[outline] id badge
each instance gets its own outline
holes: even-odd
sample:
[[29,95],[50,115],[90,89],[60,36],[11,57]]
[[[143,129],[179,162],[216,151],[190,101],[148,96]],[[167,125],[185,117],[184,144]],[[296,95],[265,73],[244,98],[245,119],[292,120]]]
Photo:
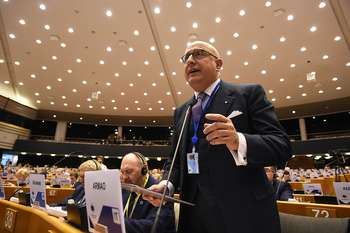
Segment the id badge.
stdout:
[[198,158],[198,154],[194,149],[191,153],[187,153],[187,162],[188,174],[199,174],[199,167]]

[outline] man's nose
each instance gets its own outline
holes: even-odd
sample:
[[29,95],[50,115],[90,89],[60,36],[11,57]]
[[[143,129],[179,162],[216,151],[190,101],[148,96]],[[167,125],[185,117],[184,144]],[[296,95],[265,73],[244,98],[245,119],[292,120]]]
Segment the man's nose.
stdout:
[[188,58],[186,62],[186,64],[195,63],[195,60],[192,54],[188,57]]

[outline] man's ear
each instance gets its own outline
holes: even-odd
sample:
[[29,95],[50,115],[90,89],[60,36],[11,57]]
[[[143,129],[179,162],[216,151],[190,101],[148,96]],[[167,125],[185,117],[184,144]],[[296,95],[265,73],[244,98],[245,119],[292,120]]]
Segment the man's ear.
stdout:
[[223,60],[219,58],[220,59],[216,59],[215,61],[216,65],[216,70],[220,71],[222,69],[223,65]]

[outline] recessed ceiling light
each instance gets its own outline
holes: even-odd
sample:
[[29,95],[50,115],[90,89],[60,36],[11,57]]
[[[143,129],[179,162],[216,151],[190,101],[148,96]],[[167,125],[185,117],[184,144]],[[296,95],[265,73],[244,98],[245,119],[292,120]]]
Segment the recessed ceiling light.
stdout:
[[271,95],[274,91],[272,89],[268,91]]
[[170,29],[171,32],[175,32],[176,31],[176,27],[174,26],[173,25]]
[[51,56],[52,60],[57,60],[57,56],[52,56],[52,58]]
[[35,102],[40,104],[41,102],[41,100],[35,100],[37,101]]
[[164,47],[167,51],[168,49],[169,51],[170,47],[169,45],[165,45]]
[[335,88],[337,89],[335,90],[341,90],[343,88],[339,86]]
[[276,100],[276,98],[272,98],[271,101],[275,102]]
[[112,49],[109,45],[107,48],[106,46],[106,51],[109,52],[113,51],[112,50]]
[[325,1],[321,1],[318,6],[320,8],[324,8],[326,6],[326,2]]
[[187,8],[191,8],[192,6],[192,4],[189,0],[188,2],[187,0],[186,5]]
[[62,78],[57,78],[57,81],[62,82],[63,81]]
[[170,96],[172,94],[170,92],[166,92],[166,95]]
[[192,26],[195,30],[196,29],[199,27],[199,24],[196,22],[193,22]]
[[66,99],[66,96],[63,96],[60,98],[65,99]]
[[336,36],[334,39],[334,41],[340,41],[341,39],[341,37],[340,36]]
[[287,16],[287,20],[290,21],[294,20],[294,16],[290,14],[290,15]]
[[242,16],[246,15],[245,9],[244,11],[243,9],[239,11],[239,15]]
[[25,84],[22,82],[17,83],[21,86],[23,86]]
[[162,111],[164,111],[164,108],[162,107],[159,109]]
[[291,69],[292,68],[295,68],[297,66],[294,64],[290,64]]
[[119,73],[114,73],[115,78],[116,77],[119,77]]
[[278,57],[276,55],[272,54],[270,58],[272,60],[274,60]]
[[297,86],[299,87],[297,88],[303,88],[303,85],[301,84]]
[[83,79],[82,84],[86,85],[88,83],[86,82],[88,81],[84,80]]
[[144,92],[144,96],[147,96],[149,94],[146,92]]
[[71,89],[73,90],[71,91],[76,93],[77,91],[77,89]]
[[42,10],[46,10],[46,5],[41,3],[39,6],[40,9]]
[[87,98],[87,101],[90,102],[91,102],[91,98]]
[[125,107],[125,110],[129,110],[129,108],[127,107]]
[[239,37],[239,33],[235,32],[234,34],[233,32],[233,36],[234,38],[238,38]]
[[10,32],[9,36],[11,39],[15,39],[16,38],[15,34],[11,33]]
[[160,104],[163,102],[160,100],[158,100],[157,103]]
[[254,50],[255,50],[259,47],[255,44],[253,44],[251,48]]
[[235,75],[235,79],[239,79],[241,77],[239,75]]
[[53,118],[56,118],[58,116],[55,114],[54,113]]
[[267,72],[266,70],[261,70],[261,74],[265,75]]
[[134,49],[131,47],[129,47],[128,50],[130,52],[134,52]]
[[287,39],[283,36],[282,37],[281,36],[279,40],[281,41],[279,42],[285,42],[286,40]]
[[20,65],[20,62],[19,61],[15,61],[14,64],[18,66]]
[[154,13],[156,14],[160,14],[160,10],[161,11],[159,6],[156,6],[154,9]]
[[78,118],[81,120],[83,120],[83,117]]
[[105,63],[102,59],[101,61],[100,59],[99,64],[104,65]]
[[6,80],[3,82],[6,84],[10,84],[10,81]]
[[107,11],[106,9],[105,15],[109,17],[111,17],[113,14],[111,10],[109,8]]
[[160,76],[163,76],[161,77],[165,76],[164,72],[160,72]]
[[50,30],[50,25],[44,25],[44,27],[46,30]]
[[232,51],[231,50],[227,50],[226,53],[226,55],[231,56],[232,55]]
[[172,75],[175,76],[176,76],[176,72],[172,72]]
[[63,48],[67,47],[66,46],[66,44],[64,43],[60,43],[60,46]]
[[91,105],[87,106],[91,109],[94,107]]
[[319,94],[323,94],[325,92],[323,90],[319,90],[318,92]]
[[71,71],[73,70],[69,69],[66,71],[70,74],[73,72]]
[[286,99],[291,99],[291,96],[286,96]]
[[117,107],[115,106],[112,108],[115,110],[117,110]]
[[76,107],[79,108],[80,108],[80,104],[76,104]]
[[41,70],[47,70],[47,67],[45,66],[40,67],[43,69]]
[[150,107],[147,109],[150,111],[152,111],[152,108]]
[[71,26],[69,29],[68,27],[68,32],[71,33],[75,32],[74,31],[74,30]]
[[310,29],[310,32],[314,32],[317,31],[317,27],[315,26],[311,26],[313,27],[310,27],[309,31]]
[[338,77],[334,77],[333,76],[332,81],[337,81],[338,79]]
[[37,96],[41,95],[37,92],[33,95]]
[[140,102],[137,100],[135,100],[134,103],[137,104]]
[[294,110],[292,110],[292,114],[295,114],[297,112]]
[[111,83],[110,82],[106,82],[107,87],[108,86],[111,86]]
[[52,105],[56,104],[52,101],[49,103]]
[[0,63],[4,63],[5,61],[2,59],[0,59]]
[[138,30],[134,30],[133,34],[136,36],[140,36],[138,35],[140,34]]
[[248,64],[248,61],[246,61],[242,64],[244,64],[244,66],[248,66],[249,62]]
[[83,61],[79,58],[77,58],[76,61],[77,63],[81,63]]
[[272,5],[271,1],[266,1],[265,4],[266,7],[270,7]]
[[178,91],[177,94],[180,95],[183,93],[180,91]]
[[152,84],[153,87],[157,86],[157,85],[154,81]]
[[147,60],[145,60],[144,63],[145,65],[149,65],[149,61]]
[[68,104],[66,103],[62,104],[65,106],[68,106]]
[[284,78],[279,78],[281,79],[278,81],[283,82],[286,80]]
[[105,106],[101,106],[101,109],[105,109]]
[[301,47],[300,50],[302,52],[306,51],[308,49],[305,47]]
[[350,62],[347,62],[346,65],[348,67],[350,67]]
[[119,93],[123,96],[126,94],[123,92]]
[[220,17],[216,17],[215,20],[216,23],[220,23],[221,22],[221,18]]
[[36,75],[35,74],[31,74],[30,77],[32,78],[36,78]]
[[329,58],[329,56],[327,55],[323,55],[322,59],[325,60]]
[[155,46],[151,46],[150,49],[151,51],[155,51],[156,50]]
[[129,83],[129,86],[132,87],[135,85],[133,83]]
[[125,62],[124,60],[122,63],[123,66],[126,66],[127,64],[126,60]]
[[303,98],[304,97],[308,95],[306,93],[302,93]]
[[137,76],[140,77],[143,75],[141,73],[137,73]]
[[27,22],[23,19],[20,19],[19,22],[21,25],[25,25],[26,23]]
[[172,107],[172,110],[175,110],[176,108],[177,107]]

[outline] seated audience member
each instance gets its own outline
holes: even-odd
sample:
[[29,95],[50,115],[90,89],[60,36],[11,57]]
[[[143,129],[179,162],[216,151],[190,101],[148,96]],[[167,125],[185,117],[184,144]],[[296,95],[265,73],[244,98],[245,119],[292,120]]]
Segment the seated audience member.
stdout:
[[78,182],[79,174],[77,171],[71,171],[70,174],[70,181],[72,186],[75,187],[75,184]]
[[[126,233],[148,233],[151,229],[155,219],[157,208],[147,201],[143,200],[140,193],[133,193],[123,190],[122,195],[123,199]],[[147,188],[158,182],[149,174],[147,162],[142,154],[137,152],[126,154],[123,158],[120,169],[121,173],[121,183],[133,184]],[[175,232],[175,218],[173,204],[169,202],[163,206],[157,228],[157,232],[162,233],[166,233]]]
[[100,155],[96,157],[97,161],[100,163],[101,169],[102,170],[107,170],[108,169],[106,165],[104,163],[103,165],[104,159],[105,158],[101,155]]
[[87,160],[80,165],[78,171],[79,169],[79,178],[77,182],[75,183],[74,188],[75,190],[71,196],[66,197],[62,203],[59,203],[59,205],[66,206],[68,202],[68,200],[73,199],[75,204],[83,206],[85,205],[85,200],[84,181],[84,176],[85,172],[90,171],[102,170],[101,169],[100,164],[95,160]]
[[29,173],[28,169],[24,168],[20,168],[15,174],[15,176],[17,180],[17,186],[24,186],[28,184],[29,183],[28,178],[29,180]]
[[289,171],[284,171],[283,176],[283,181],[288,183],[291,182],[290,173]]
[[273,187],[274,192],[276,197],[276,200],[287,201],[288,201],[289,198],[293,198],[293,192],[291,187],[290,184],[282,181],[277,180],[275,176],[276,170],[276,168],[271,166],[269,167],[265,167],[265,171],[268,178]]

